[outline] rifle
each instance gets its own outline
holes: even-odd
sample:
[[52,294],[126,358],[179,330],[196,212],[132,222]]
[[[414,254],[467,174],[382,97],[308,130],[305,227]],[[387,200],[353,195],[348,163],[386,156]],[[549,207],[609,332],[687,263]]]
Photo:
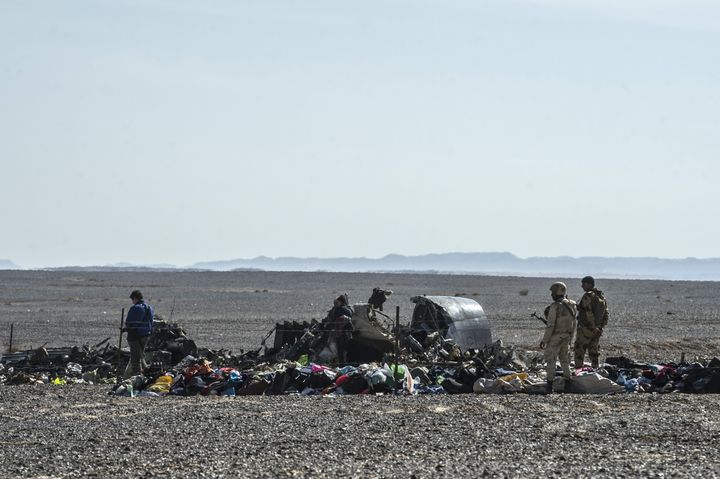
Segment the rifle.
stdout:
[[538,315],[537,312],[534,312],[530,314],[531,318],[534,318],[540,321],[546,325],[548,324],[546,319]]
[[120,327],[118,344],[118,348],[116,352],[116,373],[119,374],[120,368],[120,362],[122,342],[122,338],[124,318],[124,313],[125,309],[122,307],[121,316]]

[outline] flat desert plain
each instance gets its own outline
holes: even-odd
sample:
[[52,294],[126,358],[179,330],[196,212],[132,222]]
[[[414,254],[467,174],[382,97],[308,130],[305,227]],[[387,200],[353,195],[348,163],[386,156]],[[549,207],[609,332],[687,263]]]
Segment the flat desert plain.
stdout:
[[[376,396],[329,397],[173,398],[118,398],[107,396],[108,386],[0,386],[0,477],[229,477],[521,477],[712,477],[720,475],[717,447],[720,433],[717,396],[684,394],[595,396],[568,395],[534,396],[495,396],[475,395],[404,397]],[[488,314],[495,338],[522,348],[534,349],[542,336],[542,324],[528,316],[549,303],[549,286],[555,279],[567,282],[571,299],[580,298],[579,278],[528,278],[423,274],[131,272],[1,271],[0,276],[0,339],[6,348],[10,324],[15,324],[15,347],[60,346],[99,342],[107,337],[116,338],[121,308],[128,308],[130,290],[141,289],[158,314],[181,323],[200,346],[235,350],[254,348],[276,321],[321,319],[337,294],[347,291],[353,303],[366,301],[373,286],[394,290],[386,309],[400,306],[402,321],[408,321],[412,311],[411,295],[458,295],[476,299]],[[598,279],[598,287],[606,292],[612,315],[602,342],[602,357],[620,355],[647,361],[677,361],[684,351],[687,357],[720,355],[720,302],[715,283]]]

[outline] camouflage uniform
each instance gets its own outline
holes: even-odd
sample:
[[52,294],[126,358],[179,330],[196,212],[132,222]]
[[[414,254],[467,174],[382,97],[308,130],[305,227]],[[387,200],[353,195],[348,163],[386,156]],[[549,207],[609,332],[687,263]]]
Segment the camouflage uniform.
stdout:
[[563,372],[563,376],[567,379],[571,378],[569,355],[569,347],[575,327],[576,303],[573,301],[563,297],[558,299],[554,302],[545,310],[545,314],[547,321],[544,336],[542,341],[545,345],[544,357],[547,365],[547,379],[548,383],[552,382],[555,376],[557,362],[559,358]]
[[578,313],[577,333],[574,346],[575,360],[575,367],[580,368],[584,363],[585,352],[589,355],[593,369],[599,367],[599,342],[601,331],[608,323],[608,307],[603,292],[595,288],[591,290],[586,292],[578,305]]

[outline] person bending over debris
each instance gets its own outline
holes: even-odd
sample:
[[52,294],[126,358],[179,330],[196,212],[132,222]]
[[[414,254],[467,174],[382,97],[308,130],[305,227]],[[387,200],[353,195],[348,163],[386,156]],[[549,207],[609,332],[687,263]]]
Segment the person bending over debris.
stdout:
[[144,302],[142,293],[138,290],[134,290],[130,295],[133,306],[128,310],[123,331],[127,333],[127,340],[130,347],[130,359],[124,373],[124,378],[127,379],[139,373],[148,366],[144,358],[145,348],[152,333],[154,312],[153,308],[148,304]]
[[387,300],[389,296],[393,293],[391,290],[384,290],[377,287],[372,289],[372,294],[368,300],[368,302],[373,308],[383,312],[383,305]]
[[569,358],[569,347],[575,327],[576,303],[566,297],[567,289],[565,283],[557,282],[551,285],[550,289],[553,302],[545,311],[547,322],[544,335],[539,347],[545,350],[544,356],[547,366],[547,378],[546,393],[552,393],[553,383],[555,378],[556,366],[559,356],[567,391],[571,377]]
[[608,321],[608,307],[603,292],[595,288],[595,281],[593,277],[587,276],[581,280],[581,287],[585,292],[578,305],[577,328],[577,333],[574,346],[575,364],[576,369],[583,367],[585,354],[587,350],[592,366],[596,370],[599,366],[599,340]]

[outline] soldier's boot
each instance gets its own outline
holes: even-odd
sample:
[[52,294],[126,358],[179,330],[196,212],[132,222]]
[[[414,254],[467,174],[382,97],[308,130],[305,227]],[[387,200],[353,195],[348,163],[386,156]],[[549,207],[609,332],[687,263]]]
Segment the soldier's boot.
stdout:
[[599,357],[592,357],[591,360],[591,364],[593,369],[599,369]]
[[573,388],[572,379],[570,378],[565,378],[564,382],[564,386],[563,393],[571,393],[573,392]]
[[575,357],[575,368],[576,370],[581,368],[584,367],[584,355],[580,355],[576,354]]
[[546,384],[545,393],[546,394],[552,394],[553,390],[553,382],[552,380],[548,380]]

